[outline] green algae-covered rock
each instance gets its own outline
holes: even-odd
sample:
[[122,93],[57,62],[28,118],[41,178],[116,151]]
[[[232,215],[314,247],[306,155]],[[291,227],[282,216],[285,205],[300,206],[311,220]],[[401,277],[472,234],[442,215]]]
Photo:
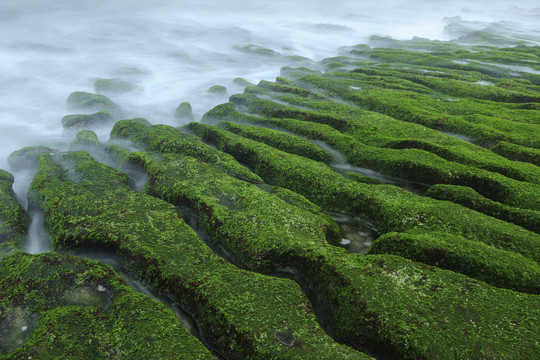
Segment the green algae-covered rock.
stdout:
[[183,103],[179,104],[175,111],[174,116],[176,119],[181,120],[192,121],[193,119],[192,108],[190,103],[188,102],[181,102]]
[[[389,256],[346,256],[342,249],[325,246],[323,233],[314,231],[319,222],[309,223],[307,214],[302,217],[306,220],[301,222],[294,216],[295,211],[283,205],[270,204],[264,196],[248,189],[251,185],[241,185],[238,181],[195,161],[171,155],[153,158],[147,154],[136,153],[132,155],[133,161],[143,164],[149,172],[146,188],[150,193],[175,203],[190,207],[199,214],[199,219],[218,247],[224,247],[235,260],[247,268],[268,271],[278,265],[301,275],[309,287],[316,286],[323,303],[333,305],[324,309],[325,315],[333,319],[330,331],[340,340],[354,347],[380,352],[386,342],[391,340],[392,352],[406,358],[427,357],[436,347],[445,346],[446,350],[436,349],[439,358],[453,358],[457,356],[472,356],[474,349],[459,339],[461,333],[480,326],[482,335],[474,341],[483,341],[480,352],[488,352],[498,347],[498,336],[511,336],[517,338],[511,342],[518,345],[536,331],[535,325],[528,323],[527,335],[522,335],[509,324],[494,337],[486,336],[501,322],[513,316],[521,317],[525,310],[519,315],[514,314],[520,295],[534,307],[539,299],[502,290],[493,290],[491,286],[467,278],[455,273],[426,268],[403,259]],[[477,312],[491,302],[490,297],[483,294],[496,292],[505,304],[501,306],[501,317],[491,321],[490,315],[484,312],[478,316],[483,325],[467,323],[462,314],[456,314],[452,307],[434,313],[426,310],[432,302],[440,304],[446,301],[457,304],[466,303],[465,315],[469,311]],[[370,284],[371,279],[364,274],[375,268],[380,281],[386,281],[387,292],[365,293],[366,286],[375,290],[378,285]],[[400,313],[411,312],[410,323],[420,322],[432,325],[411,327],[408,322],[395,319],[388,307]],[[518,257],[533,270],[527,284],[534,284],[538,266],[532,261],[522,257]],[[389,261],[397,275],[395,283],[385,275],[384,264]],[[462,283],[469,283],[477,289],[476,293],[464,294],[461,289]],[[416,275],[399,279],[399,273],[415,267]],[[387,305],[361,306],[370,297],[370,302]],[[388,294],[394,294],[395,299],[389,302],[384,299]],[[439,293],[437,289],[447,283],[458,285],[445,286],[445,290]],[[427,333],[435,340],[422,342]],[[286,221],[276,219],[286,213]],[[440,326],[441,322],[452,325],[445,327]],[[363,326],[372,329],[371,335]],[[401,297],[408,293],[406,301]],[[513,350],[501,350],[511,354]],[[528,353],[537,351],[531,348]]]
[[[529,322],[526,336],[509,325],[489,336],[490,330],[506,319],[522,316],[526,310],[522,308],[520,316],[513,313],[521,296],[533,306],[539,299],[503,290],[493,290],[491,286],[467,278],[455,273],[426,268],[401,258],[386,256],[371,256],[361,257],[354,254],[346,255],[343,249],[328,246],[321,228],[322,221],[288,206],[266,194],[258,192],[252,185],[241,182],[192,159],[171,155],[153,158],[147,154],[133,153],[132,160],[141,164],[149,171],[146,189],[149,193],[183,206],[188,206],[198,213],[201,224],[211,236],[216,247],[223,247],[234,260],[246,268],[269,272],[275,269],[276,264],[301,276],[307,287],[316,286],[322,303],[333,305],[317,309],[333,319],[329,329],[340,341],[357,348],[380,352],[383,345],[382,338],[392,339],[393,352],[405,358],[415,358],[426,356],[437,347],[446,346],[446,350],[436,349],[441,359],[474,354],[468,344],[463,346],[459,337],[462,332],[480,327],[483,335],[475,340],[485,342],[480,351],[488,352],[497,347],[502,334],[518,338],[513,344],[530,339],[536,328]],[[482,324],[466,324],[462,314],[455,314],[453,308],[447,308],[436,313],[426,312],[433,302],[441,304],[445,301],[452,303],[461,300],[467,310],[477,312],[492,301],[482,293],[497,293],[501,301],[501,317],[494,319],[486,312],[479,313]],[[528,271],[515,266],[516,276],[509,279],[501,279],[506,287],[514,281],[526,287],[519,289],[536,292],[540,268],[532,261],[508,251],[511,265],[528,265]],[[401,313],[411,312],[410,321],[431,324],[421,329],[412,328],[396,319],[385,306],[390,306],[385,298],[390,293],[394,295],[393,311]],[[365,293],[365,288],[374,286],[365,272],[374,268],[388,292]],[[358,328],[358,321],[369,327],[373,327],[372,318],[387,320],[377,323],[376,336]],[[384,265],[388,260],[396,274],[396,281],[386,278]],[[461,285],[464,281],[477,289],[477,293],[463,294]],[[414,267],[416,274],[413,280],[398,274]],[[387,305],[361,306],[370,296],[373,303]],[[434,325],[442,321],[452,325],[444,328]],[[423,342],[428,333],[436,340]],[[503,252],[495,258],[502,260],[507,252]],[[494,254],[479,252],[487,257]],[[511,270],[507,267],[499,272]],[[407,293],[407,300],[401,297]]]
[[135,90],[136,86],[129,82],[121,79],[115,78],[108,79],[97,79],[94,83],[94,87],[96,92],[101,93],[101,92],[122,93],[129,92]]
[[68,107],[74,109],[95,110],[117,112],[119,109],[118,105],[111,101],[110,99],[103,95],[98,94],[94,94],[86,92],[77,91],[70,94],[66,101]]
[[[328,258],[328,263],[321,266],[321,272],[329,274],[336,273],[335,268],[341,264],[340,275],[327,290],[331,297],[335,297],[332,308],[336,325],[336,338],[346,343],[357,342],[386,354],[391,358],[416,359],[505,358],[534,358],[540,349],[537,342],[539,307],[540,301],[537,295],[523,294],[497,288],[456,273],[439,269],[388,255],[376,256],[365,256],[353,255],[357,260],[344,263],[340,258]],[[348,279],[350,282],[337,279]]]
[[439,200],[447,200],[467,207],[476,210],[485,214],[491,216],[513,223],[540,234],[540,211],[536,211],[528,209],[521,209],[505,205],[486,198],[479,194],[473,189],[468,187],[442,184],[436,184],[427,191],[426,195]]
[[253,85],[252,83],[247,80],[243,78],[238,77],[238,78],[233,79],[233,83],[236,85],[245,87],[246,86]]
[[369,254],[395,254],[416,261],[465,274],[470,277],[478,279],[499,287],[536,294],[540,294],[540,266],[535,262],[516,253],[498,249],[491,246],[465,239],[459,236],[440,232],[407,232],[403,233],[389,233],[382,236],[377,239],[370,250]]
[[514,225],[484,215],[455,204],[424,198],[392,186],[371,185],[358,183],[347,179],[331,170],[327,165],[280,151],[262,143],[240,137],[206,124],[191,123],[190,128],[201,137],[246,163],[267,182],[273,185],[281,186],[300,193],[313,202],[328,210],[346,212],[367,219],[375,225],[380,232],[401,231],[416,229],[436,230],[442,227],[449,233],[454,233],[474,241],[479,241],[503,249],[517,252],[536,261],[540,261],[540,239],[538,235]]
[[207,91],[209,95],[210,94],[218,96],[227,96],[228,94],[227,89],[225,86],[219,85],[213,85],[215,86],[211,86]]
[[97,262],[60,254],[46,253],[35,255],[21,253],[0,259],[0,359],[36,358],[40,359],[77,358],[110,358],[155,359],[175,358],[212,359],[212,354],[183,327],[173,311],[144,295],[129,288],[110,267]]
[[10,154],[7,160],[11,168],[15,171],[26,169],[33,169],[37,168],[38,161],[41,154],[47,153],[51,154],[57,151],[49,147],[41,146],[37,146],[33,147],[27,147],[17,150]]
[[[231,99],[235,104],[248,105],[249,113],[259,113],[264,116],[274,118],[268,120],[256,119],[252,116],[236,116],[236,119],[276,125],[312,139],[322,140],[332,147],[340,151],[352,165],[368,168],[390,176],[427,184],[442,183],[471,186],[488,198],[508,205],[531,209],[540,209],[540,203],[535,195],[540,191],[540,170],[532,165],[513,162],[494,154],[490,154],[482,148],[472,146],[464,142],[422,127],[414,126],[405,123],[351,108],[347,111],[345,106],[311,100],[297,100],[296,104],[303,107],[311,105],[318,110],[309,111],[258,98],[250,94],[243,96],[232,95]],[[221,117],[227,119],[227,115],[235,110],[223,109],[223,111],[210,111],[203,119]],[[401,136],[400,140],[389,144],[389,136],[396,137]],[[293,102],[296,98],[283,96],[278,99]],[[418,141],[419,137],[430,137],[428,141]],[[300,119],[293,122],[290,118]],[[405,136],[410,136],[409,140],[404,139]]]
[[494,152],[502,155],[511,159],[519,161],[528,162],[540,167],[540,149],[531,148],[503,141],[501,141],[489,149]]
[[100,146],[101,144],[95,132],[94,132],[90,130],[82,130],[77,132],[75,140],[69,145],[72,146]]
[[113,117],[110,112],[106,111],[100,111],[93,114],[88,115],[80,114],[63,116],[62,120],[62,124],[65,129],[82,128],[93,128],[104,125],[113,123]]
[[[428,151],[447,160],[494,172],[518,180],[539,183],[538,168],[530,165],[508,160],[480,147],[444,133],[427,128],[421,125],[406,122],[378,113],[357,108],[348,104],[338,103],[324,97],[314,97],[312,92],[302,89],[308,94],[302,94],[298,89],[298,84],[285,86],[277,85],[280,81],[276,79],[276,83],[262,82],[256,87],[248,87],[243,95],[232,95],[231,101],[247,106],[251,114],[258,113],[266,117],[277,116],[328,125],[352,137],[365,145],[395,149],[405,149],[414,148]],[[499,118],[504,116],[505,120],[520,121],[534,124],[534,113],[520,111],[514,107],[490,102],[474,103],[460,98],[460,106],[451,112],[473,113],[477,112]],[[359,85],[355,79],[358,75],[357,70],[353,73],[332,74],[339,77],[339,84],[350,82],[350,89],[365,84],[366,78]],[[377,81],[387,86],[396,76],[389,75],[384,77],[376,76]],[[262,119],[242,114],[241,120],[262,123]],[[290,119],[279,119],[282,122],[273,126],[285,127],[289,126]],[[251,94],[261,95],[267,98],[277,99],[273,101],[259,99]],[[226,113],[222,110],[221,115],[233,116],[233,110],[228,108]],[[288,130],[295,132],[301,130],[298,126]],[[278,119],[268,119],[270,124]],[[364,70],[370,74],[376,70]],[[214,109],[208,113],[215,114]]]
[[498,118],[494,116],[483,116],[479,114],[454,114],[463,104],[470,102],[462,98],[455,100],[412,91],[381,88],[361,89],[354,89],[340,79],[334,79],[312,75],[308,75],[300,79],[307,85],[324,89],[329,93],[346,99],[369,110],[380,112],[403,121],[422,124],[428,127],[450,132],[455,131],[467,134],[482,144],[487,144],[504,139],[525,146],[538,147],[540,143],[538,136],[530,131],[538,126],[530,124],[523,124]]
[[[265,276],[240,270],[214,254],[182,219],[174,206],[152,197],[135,192],[128,187],[126,176],[119,171],[99,163],[83,152],[74,152],[55,156],[43,155],[29,194],[29,201],[43,210],[45,224],[50,232],[55,248],[74,248],[97,246],[115,251],[125,266],[143,279],[157,290],[171,297],[196,319],[207,342],[220,353],[233,358],[355,358],[366,359],[370,357],[334,342],[318,325],[309,302],[295,283],[289,280]],[[285,338],[295,338],[294,345],[282,338],[284,333],[293,335]]]
[[[289,202],[274,193],[227,175],[211,165],[199,162],[193,158],[171,154],[164,154],[154,159],[147,153],[135,153],[129,158],[135,163],[143,164],[149,175],[145,189],[150,194],[178,205],[190,207],[198,216],[200,224],[212,237],[211,241],[218,247],[222,246],[234,257],[235,263],[253,270],[270,272],[294,253],[310,247],[314,244],[325,246],[330,242],[341,240],[337,224],[320,208],[297,195]],[[278,189],[273,191],[283,192]]]
[[185,134],[178,130],[170,126],[162,125],[150,126],[150,124],[141,120],[124,120],[115,124],[111,132],[111,139],[127,139],[147,150],[168,153],[176,153],[183,154],[195,157],[202,161],[215,164],[223,171],[249,181],[256,182],[263,182],[259,177],[240,164],[230,155],[215,149],[192,136]]
[[333,157],[325,150],[306,140],[290,134],[266,128],[255,127],[235,124],[230,122],[222,122],[221,124],[223,128],[236,134],[248,138],[265,143],[281,150],[303,156],[318,161],[328,163],[332,161]]
[[[421,127],[406,131],[407,124],[399,126],[386,118],[382,118],[371,115],[372,120],[366,121],[367,116],[359,112],[358,117],[362,122],[347,117],[345,110],[330,116],[326,113],[298,110],[290,106],[286,108],[282,105],[266,100],[255,99],[251,96],[235,96],[230,98],[234,103],[250,104],[250,112],[260,112],[262,106],[266,109],[271,106],[275,107],[268,116],[286,116],[287,119],[254,117],[238,113],[230,103],[218,106],[203,116],[203,121],[225,119],[237,122],[247,122],[269,126],[275,126],[313,140],[323,141],[328,145],[340,151],[351,164],[376,171],[392,177],[404,178],[411,181],[430,184],[441,182],[475,187],[480,192],[494,200],[525,208],[536,208],[540,205],[535,195],[538,191],[538,179],[540,179],[540,170],[533,165],[513,162],[494,154],[490,155],[483,149],[445,135],[437,136],[435,131]],[[398,139],[398,131],[408,133],[411,140],[402,140],[389,144],[391,148],[381,148],[379,144],[365,139],[373,138],[366,129],[375,129],[374,133],[388,132],[390,127],[394,127],[393,133],[378,138],[388,143],[389,135]],[[416,137],[430,137],[429,142],[412,140]],[[303,120],[290,119],[291,115]],[[337,129],[348,129],[344,133]]]
[[13,175],[4,170],[0,169],[0,259],[8,254],[16,251],[16,249],[21,247],[30,224],[30,218],[28,214],[21,204],[17,201],[14,193],[12,187],[14,180]]

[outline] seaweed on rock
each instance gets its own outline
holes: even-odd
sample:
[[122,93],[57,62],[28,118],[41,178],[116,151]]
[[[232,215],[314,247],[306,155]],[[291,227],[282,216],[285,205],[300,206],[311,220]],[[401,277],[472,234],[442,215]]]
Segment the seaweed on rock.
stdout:
[[[116,251],[123,264],[153,287],[171,297],[197,320],[207,342],[220,353],[226,356],[248,358],[370,358],[365,355],[335,342],[322,331],[312,313],[311,306],[297,285],[289,280],[269,277],[240,270],[214,254],[182,219],[175,207],[161,200],[135,192],[127,186],[127,177],[119,171],[96,161],[84,152],[72,152],[53,156],[41,155],[38,171],[31,185],[29,201],[43,209],[45,223],[57,249],[96,246]],[[274,337],[274,333],[290,331],[297,338],[293,346],[286,346]]]
[[123,120],[116,123],[111,132],[111,139],[126,139],[143,148],[149,150],[166,153],[176,153],[183,154],[195,157],[203,161],[217,164],[223,171],[249,181],[256,182],[263,182],[259,177],[240,164],[230,155],[217,150],[201,141],[195,137],[183,133],[179,130],[167,125],[159,125],[151,126],[149,122],[143,119],[133,119],[131,120]]
[[[515,315],[515,301],[520,297],[535,305],[536,298],[492,287],[452,272],[431,268],[392,255],[370,256],[347,255],[343,249],[327,245],[336,234],[333,226],[320,210],[309,213],[288,204],[253,185],[231,177],[209,165],[181,155],[159,155],[137,152],[129,156],[127,161],[142,165],[150,173],[144,190],[150,194],[176,204],[189,207],[199,215],[199,220],[216,245],[225,249],[239,265],[247,269],[271,273],[282,267],[299,274],[308,286],[317,288],[323,304],[333,304],[320,310],[332,319],[328,329],[338,340],[356,348],[380,352],[385,341],[389,341],[386,351],[404,358],[425,357],[435,351],[443,358],[442,354],[467,357],[473,354],[458,336],[468,328],[481,328],[483,346],[481,352],[491,352],[501,335],[519,337],[515,344],[525,340],[510,325],[493,337],[486,337],[503,319]],[[507,266],[502,272],[512,270],[516,274],[509,278],[497,277],[498,285],[509,287],[519,284],[518,290],[538,292],[537,284],[540,277],[540,268],[534,261],[508,251],[501,251],[489,266],[496,266],[508,253]],[[488,293],[501,299],[499,310],[505,315],[494,320],[483,319],[484,324],[465,325],[468,315],[456,314],[453,305],[444,307],[442,302],[474,304],[461,306],[467,312],[478,312],[491,302]],[[385,294],[375,290],[371,281],[385,281],[385,290],[395,296],[390,311]],[[396,273],[396,283],[385,280],[387,270]],[[473,293],[462,294],[462,283],[475,288]],[[408,320],[393,318],[395,312],[402,314],[409,312]],[[437,313],[425,311],[435,303],[439,304]],[[408,323],[423,323],[418,328],[405,326]],[[480,251],[487,259],[494,253]],[[435,324],[440,322],[448,324],[444,329]],[[373,317],[377,319],[376,327],[371,321]],[[366,287],[374,290],[366,295]],[[535,327],[531,324],[529,329],[532,333]],[[387,261],[391,270],[384,268]],[[437,339],[432,342],[427,335]],[[478,269],[486,269],[479,263]]]
[[17,200],[12,187],[14,180],[13,175],[4,170],[0,169],[0,259],[9,254],[15,252],[22,246],[30,224],[30,217],[24,208]]
[[415,228],[430,229],[444,229],[472,240],[486,243],[500,248],[517,252],[536,261],[540,260],[540,244],[538,235],[514,225],[486,216],[453,203],[439,201],[418,196],[393,186],[368,185],[355,182],[336,173],[325,164],[291,154],[286,153],[259,142],[244,138],[209,125],[198,123],[191,123],[190,128],[205,140],[216,145],[220,149],[233,155],[240,161],[247,164],[269,184],[285,187],[299,193],[327,210],[347,212],[365,218],[375,225],[379,231],[385,232],[410,230]]
[[209,350],[185,329],[170,309],[150,298],[129,288],[111,268],[97,262],[62,254],[48,253],[37,255],[20,253],[3,258],[0,262],[0,359],[38,358],[43,359],[56,359],[68,356],[75,358],[107,358],[158,359],[182,357],[193,359],[214,359]]

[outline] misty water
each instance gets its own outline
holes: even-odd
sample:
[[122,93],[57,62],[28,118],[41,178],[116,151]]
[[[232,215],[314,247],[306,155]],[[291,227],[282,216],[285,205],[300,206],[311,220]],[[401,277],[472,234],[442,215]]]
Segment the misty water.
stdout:
[[[243,89],[231,82],[238,76],[255,83],[262,79],[273,80],[283,65],[300,65],[339,54],[340,47],[365,43],[370,35],[387,35],[397,39],[409,39],[415,36],[446,40],[453,35],[444,32],[445,18],[457,16],[480,28],[490,22],[508,21],[515,34],[538,32],[537,25],[540,14],[540,2],[488,1],[357,1],[348,0],[331,3],[324,1],[223,1],[211,0],[194,2],[182,1],[130,1],[26,0],[1,0],[0,5],[0,119],[0,168],[9,169],[6,159],[11,152],[23,146],[70,141],[74,134],[64,134],[60,121],[63,116],[72,113],[65,107],[65,100],[72,91],[94,92],[94,81],[99,78],[120,78],[136,85],[137,89],[126,94],[108,96],[125,110],[125,118],[141,116],[154,123],[174,123],[172,115],[179,102],[190,101],[196,118],[227,98],[211,97],[206,92],[210,86],[217,84],[227,86],[230,95]],[[108,140],[108,128],[98,132],[101,141]],[[274,52],[257,53],[261,47]]]

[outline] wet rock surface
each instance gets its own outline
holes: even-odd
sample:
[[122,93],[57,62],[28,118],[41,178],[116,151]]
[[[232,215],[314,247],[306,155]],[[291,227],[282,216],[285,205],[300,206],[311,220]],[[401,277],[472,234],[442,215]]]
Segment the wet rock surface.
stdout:
[[[283,68],[281,77],[254,85],[242,81],[245,90],[207,112],[201,120],[178,129],[139,118],[115,123],[109,143],[103,145],[92,131],[80,131],[69,149],[25,148],[10,156],[13,169],[29,167],[37,171],[29,190],[29,206],[41,210],[54,250],[97,247],[115,254],[123,266],[157,292],[171,298],[197,322],[202,334],[202,343],[187,333],[171,312],[149,298],[126,287],[112,269],[96,262],[54,253],[31,256],[20,251],[30,220],[12,192],[13,175],[0,170],[0,348],[5,358],[44,357],[89,353],[98,357],[163,358],[185,354],[185,358],[212,358],[205,346],[224,358],[335,359],[401,358],[405,359],[534,358],[540,351],[540,265],[540,170],[537,159],[540,146],[540,113],[539,46],[495,47],[509,44],[502,28],[496,33],[474,31],[464,22],[447,27],[449,32],[459,32],[463,45],[416,38],[405,42],[379,36],[309,68]],[[89,111],[118,111],[117,105],[102,95],[74,92],[68,100],[70,106]],[[99,91],[124,91],[122,81],[100,80]],[[191,104],[181,103],[175,116],[185,121],[192,120]],[[187,224],[181,211],[195,217],[204,240]],[[137,192],[127,174],[145,173]],[[241,50],[277,57],[266,49],[253,46]],[[225,96],[227,90],[219,85],[211,91]]]
[[33,255],[20,252],[0,260],[0,345],[1,359],[15,359],[36,357],[42,359],[54,359],[66,356],[99,358],[103,357],[154,358],[186,357],[201,359],[213,359],[211,353],[179,324],[173,312],[154,300],[129,288],[111,268],[97,262],[62,254],[48,253]]

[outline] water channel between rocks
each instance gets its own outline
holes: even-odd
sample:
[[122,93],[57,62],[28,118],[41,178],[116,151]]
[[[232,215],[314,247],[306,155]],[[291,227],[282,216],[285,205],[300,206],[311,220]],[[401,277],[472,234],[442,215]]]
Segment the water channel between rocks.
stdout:
[[[196,321],[188,313],[184,311],[180,305],[169,298],[155,292],[140,279],[125,268],[115,255],[111,251],[97,247],[95,248],[87,248],[75,250],[70,250],[58,251],[69,255],[100,262],[112,267],[115,271],[125,282],[130,287],[134,290],[143,294],[164,305],[173,311],[180,322],[191,334],[199,339],[214,355],[216,359],[224,359],[221,355],[215,352],[204,339],[204,334],[202,334]],[[32,220],[27,241],[24,250],[31,254],[37,254],[52,251],[51,240],[44,227],[43,220],[43,216],[40,211],[34,210],[30,212]],[[105,289],[99,286],[95,289],[87,289],[86,293],[68,294],[71,300],[67,302],[72,305],[83,302],[86,305],[90,304],[97,306],[108,301],[108,299]],[[5,342],[9,344],[17,343],[22,344],[21,339],[25,340],[22,332],[26,331],[23,326],[14,326],[20,323],[34,323],[36,319],[25,319],[30,315],[21,316],[17,320],[11,321],[15,324],[4,332],[8,331],[11,340],[0,342],[0,346]],[[0,330],[0,335],[4,334]]]

